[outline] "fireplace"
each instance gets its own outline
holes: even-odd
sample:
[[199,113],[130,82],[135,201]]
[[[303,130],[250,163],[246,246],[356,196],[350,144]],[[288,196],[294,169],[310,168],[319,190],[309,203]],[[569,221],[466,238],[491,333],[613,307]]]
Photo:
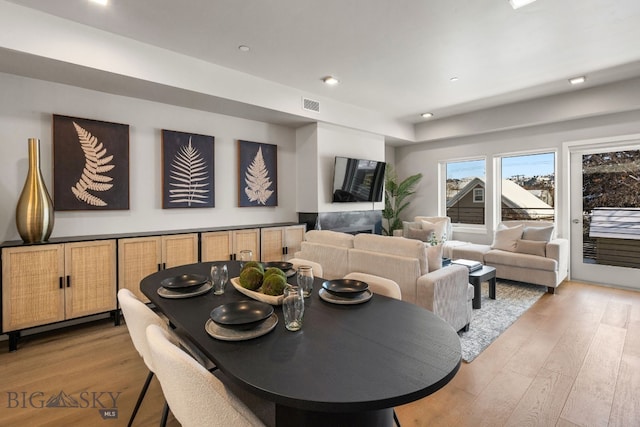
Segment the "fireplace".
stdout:
[[317,229],[328,230],[353,234],[364,233],[381,234],[382,211],[367,210],[366,211],[327,212],[313,213],[299,213],[299,222],[307,224],[307,230]]

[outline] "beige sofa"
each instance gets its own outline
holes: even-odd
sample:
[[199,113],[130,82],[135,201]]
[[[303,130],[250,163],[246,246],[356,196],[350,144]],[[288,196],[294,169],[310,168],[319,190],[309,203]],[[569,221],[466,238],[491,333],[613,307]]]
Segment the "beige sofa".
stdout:
[[[511,280],[546,286],[549,293],[554,293],[556,288],[568,277],[569,243],[567,239],[559,238],[555,235],[554,223],[549,222],[520,220],[518,221],[503,221],[498,225],[492,245],[477,244],[453,240],[447,240],[444,244],[444,255],[453,259],[468,259],[475,260],[496,268],[496,277]],[[414,219],[414,225],[426,219],[432,222],[439,221],[447,221],[446,228],[448,236],[452,237],[450,221],[447,217],[423,217],[419,216]],[[406,223],[404,232],[412,223]]]
[[349,234],[323,230],[312,230],[307,232],[300,251],[295,254],[295,258],[311,260],[322,265],[325,279],[339,279],[353,272],[368,274],[391,280],[397,283],[400,288],[403,301],[413,303],[430,310],[448,322],[455,330],[468,329],[472,310],[473,286],[468,283],[468,272],[465,267],[451,266],[430,271],[426,248],[420,241],[398,237],[388,237],[370,234],[360,234],[353,236]]

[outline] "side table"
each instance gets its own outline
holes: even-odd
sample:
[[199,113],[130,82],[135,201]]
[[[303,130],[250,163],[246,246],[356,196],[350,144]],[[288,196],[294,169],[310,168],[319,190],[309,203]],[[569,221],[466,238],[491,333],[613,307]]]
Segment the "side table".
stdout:
[[496,299],[496,269],[493,267],[484,265],[482,268],[469,273],[469,281],[474,287],[474,297],[472,303],[473,309],[481,309],[481,284],[486,281],[489,285],[489,298]]

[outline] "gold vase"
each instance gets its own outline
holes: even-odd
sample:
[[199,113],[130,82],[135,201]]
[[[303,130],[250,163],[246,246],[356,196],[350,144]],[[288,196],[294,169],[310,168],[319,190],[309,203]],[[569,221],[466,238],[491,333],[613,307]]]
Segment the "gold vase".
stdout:
[[29,138],[28,142],[29,156],[29,168],[23,189],[18,201],[16,209],[16,223],[18,232],[25,243],[31,243],[44,242],[48,240],[53,228],[54,222],[54,210],[52,201],[47,189],[40,170],[40,164],[39,139],[33,138]]

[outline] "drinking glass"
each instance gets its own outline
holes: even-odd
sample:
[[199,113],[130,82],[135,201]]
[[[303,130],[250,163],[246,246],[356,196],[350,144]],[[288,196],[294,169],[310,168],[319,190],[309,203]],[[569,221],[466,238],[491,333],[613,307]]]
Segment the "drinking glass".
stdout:
[[241,250],[239,253],[240,268],[242,271],[242,267],[243,269],[245,263],[251,261],[253,255],[251,250]]
[[283,297],[284,295],[282,307],[284,320],[286,329],[293,331],[301,330],[304,311],[304,296],[300,287],[291,285],[287,285],[284,290]]
[[226,281],[225,275],[226,271],[226,265],[220,266],[215,264],[211,266],[211,277],[213,289],[215,295],[220,295],[224,294],[224,290]]
[[303,297],[309,297],[313,289],[313,285],[314,279],[312,268],[311,266],[302,265],[298,267],[297,276],[297,285],[302,289]]

